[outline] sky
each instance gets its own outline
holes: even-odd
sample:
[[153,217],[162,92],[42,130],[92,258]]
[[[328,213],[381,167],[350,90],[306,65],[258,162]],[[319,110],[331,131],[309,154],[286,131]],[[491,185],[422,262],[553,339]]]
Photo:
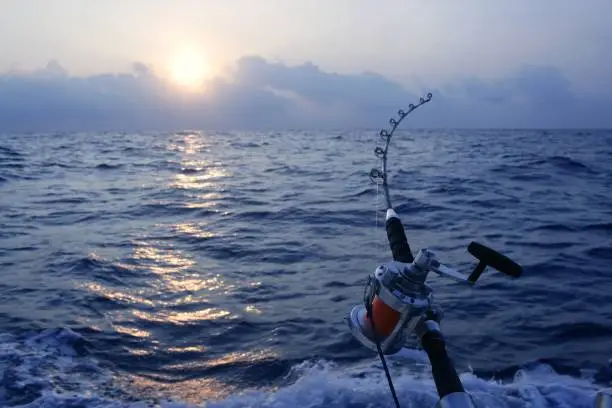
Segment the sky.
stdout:
[[0,131],[201,129],[224,128],[348,128],[385,126],[388,117],[428,92],[433,92],[432,102],[412,115],[410,127],[612,128],[612,1],[520,0],[505,1],[475,0],[387,0],[380,2],[361,0],[174,0],[0,0]]

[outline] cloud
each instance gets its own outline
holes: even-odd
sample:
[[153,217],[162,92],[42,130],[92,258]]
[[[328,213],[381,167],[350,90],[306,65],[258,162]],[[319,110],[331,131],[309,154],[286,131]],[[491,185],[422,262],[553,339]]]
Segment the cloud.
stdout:
[[612,108],[612,96],[606,97],[582,95],[576,93],[568,79],[557,68],[537,66],[525,66],[513,75],[489,82],[478,78],[466,78],[444,86],[432,92],[437,95],[436,102],[415,117],[413,122],[427,126],[435,122],[441,127],[529,128],[611,128],[612,118],[609,113]]
[[398,83],[375,73],[349,74],[327,73],[311,63],[292,66],[254,56],[241,58],[228,78],[220,77],[210,80],[204,93],[185,93],[156,74],[153,68],[142,63],[135,63],[129,73],[73,77],[56,61],[51,61],[44,69],[29,73],[7,73],[0,76],[0,131],[103,130],[157,130],[195,128],[210,129],[301,128],[380,128],[400,108],[405,108],[427,92],[432,91],[435,99],[411,118],[408,125],[422,127],[612,127],[612,98],[592,98],[574,93],[571,84],[560,71],[552,67],[527,66],[512,76],[491,81],[474,78],[467,78],[433,88],[408,90]]

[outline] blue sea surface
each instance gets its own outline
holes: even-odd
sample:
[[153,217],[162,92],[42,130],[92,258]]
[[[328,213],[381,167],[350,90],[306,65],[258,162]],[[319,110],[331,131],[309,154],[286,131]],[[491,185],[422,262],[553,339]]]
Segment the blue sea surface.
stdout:
[[[0,406],[35,407],[141,407],[146,405],[225,407],[393,407],[393,402],[377,355],[354,340],[344,320],[351,308],[362,301],[364,281],[379,263],[391,260],[384,230],[384,199],[367,174],[379,164],[372,151],[378,142],[377,131],[287,132],[225,132],[190,131],[173,133],[0,134]],[[433,275],[429,281],[444,312],[442,324],[451,355],[466,387],[483,407],[591,407],[597,389],[612,385],[612,131],[576,130],[404,130],[394,134],[389,161],[392,198],[413,250],[428,247],[444,262],[466,271],[475,264],[465,248],[473,239],[505,253],[524,267],[524,275],[517,281],[488,270],[475,287],[468,287]],[[425,354],[416,346],[388,359],[402,407],[434,407],[437,397]]]

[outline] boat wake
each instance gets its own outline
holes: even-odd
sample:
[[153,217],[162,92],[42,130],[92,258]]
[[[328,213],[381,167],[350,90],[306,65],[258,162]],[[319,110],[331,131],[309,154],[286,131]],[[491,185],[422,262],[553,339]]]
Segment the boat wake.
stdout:
[[[221,408],[283,408],[288,407],[323,408],[393,407],[383,371],[374,358],[371,363],[347,366],[326,361],[306,362],[294,366],[282,382],[269,387],[245,390],[217,400],[185,401],[179,396],[173,396],[172,386],[167,387],[167,396],[138,395],[128,387],[129,382],[116,380],[123,375],[115,372],[111,366],[97,360],[90,355],[87,342],[81,335],[69,329],[52,329],[20,336],[8,334],[0,335],[0,406],[32,408],[90,408],[192,407]],[[478,407],[529,407],[540,408],[551,407],[592,408],[597,390],[602,387],[586,374],[581,378],[558,374],[549,366],[541,364],[517,370],[513,377],[503,381],[484,378],[468,372],[461,374],[461,379],[467,389],[475,398]],[[434,407],[438,399],[434,382],[428,371],[425,355],[415,350],[407,350],[391,360],[392,374],[402,408]],[[176,389],[184,388],[177,384]]]

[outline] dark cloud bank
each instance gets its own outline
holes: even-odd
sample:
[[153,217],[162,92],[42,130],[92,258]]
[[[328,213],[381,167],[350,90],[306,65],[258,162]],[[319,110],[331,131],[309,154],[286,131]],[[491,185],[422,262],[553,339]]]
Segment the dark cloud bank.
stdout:
[[428,92],[435,94],[432,102],[413,116],[407,126],[443,128],[453,127],[556,128],[612,128],[612,97],[596,99],[574,93],[571,84],[558,70],[548,67],[527,67],[510,77],[493,82],[485,82],[476,78],[463,80],[437,89],[409,89],[378,74],[344,75],[324,72],[311,63],[295,66],[273,63],[259,57],[245,57],[238,61],[233,76],[229,79],[218,78],[209,82],[207,93],[191,94],[178,91],[176,87],[159,78],[145,64],[135,63],[131,73],[99,75],[82,78],[70,76],[57,62],[51,62],[45,69],[27,74],[0,74],[0,131],[13,132],[72,130],[150,130],[195,128],[206,129],[321,128],[378,128],[386,125],[389,117]]

